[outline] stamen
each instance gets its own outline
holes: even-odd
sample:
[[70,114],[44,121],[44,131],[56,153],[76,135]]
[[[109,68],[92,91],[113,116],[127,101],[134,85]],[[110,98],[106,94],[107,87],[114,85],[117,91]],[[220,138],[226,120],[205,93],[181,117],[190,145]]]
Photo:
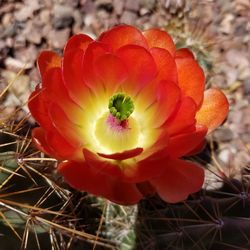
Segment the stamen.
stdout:
[[128,96],[122,93],[117,93],[110,98],[108,107],[111,114],[119,120],[121,121],[125,120],[133,113],[134,109],[134,105],[132,99]]

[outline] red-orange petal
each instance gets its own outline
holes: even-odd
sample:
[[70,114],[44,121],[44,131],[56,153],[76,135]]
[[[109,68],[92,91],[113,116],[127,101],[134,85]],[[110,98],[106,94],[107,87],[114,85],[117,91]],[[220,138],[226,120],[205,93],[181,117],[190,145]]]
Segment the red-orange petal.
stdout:
[[200,109],[197,113],[196,116],[197,123],[208,127],[209,131],[210,132],[222,124],[222,123],[225,119],[228,113],[229,109],[229,105],[228,101],[226,97],[222,91],[214,88],[215,89],[209,89],[205,91],[204,100]]
[[55,52],[49,51],[42,51],[38,57],[37,62],[37,63],[41,77],[44,73],[51,68],[60,67],[61,67],[61,57],[57,54]]
[[146,85],[145,87],[141,89],[139,94],[136,96],[135,96],[133,100],[134,100],[136,107],[141,107],[140,110],[144,112],[146,110],[157,101],[157,95],[156,97],[157,89],[159,83],[156,79],[151,82],[151,83]]
[[80,49],[84,51],[85,51],[87,47],[93,40],[92,38],[87,35],[83,34],[75,34],[77,35],[73,35],[67,42],[66,46],[64,48],[64,53],[72,49]]
[[99,41],[106,44],[114,51],[120,48],[125,45],[132,44],[141,46],[147,48],[147,43],[145,39],[140,30],[139,30],[132,26],[126,25],[119,25],[114,27],[106,32],[102,33],[102,34],[99,39]]
[[158,72],[157,77],[158,80],[166,80],[172,82],[177,83],[177,69],[175,61],[171,54],[166,50],[161,48],[151,48],[150,51],[156,63]]
[[28,102],[28,106],[30,111],[32,115],[39,124],[41,126],[45,129],[50,130],[53,126],[49,117],[48,112],[48,100],[46,100],[45,91],[46,90],[42,88],[42,89],[37,88],[35,91],[33,91],[29,98]]
[[180,48],[182,49],[178,49],[176,52],[175,57],[178,58],[188,58],[195,59],[194,55],[193,54],[189,49],[185,48]]
[[129,205],[136,204],[139,200],[143,198],[141,194],[137,188],[135,184],[128,183],[122,182],[95,169],[90,166],[85,162],[64,162],[59,165],[58,170],[60,174],[62,174],[66,182],[72,187],[79,190],[89,192],[95,195],[101,196],[106,198],[116,203],[124,205]]
[[164,152],[156,152],[156,153],[141,161],[137,162],[137,164],[133,166],[129,166],[124,168],[123,172],[124,176],[123,177],[124,181],[129,182],[143,182],[156,177],[160,176],[164,171],[167,165],[168,160],[169,160],[167,156],[162,153]]
[[179,158],[189,153],[193,150],[204,141],[204,139],[207,133],[207,128],[204,126],[196,126],[196,130],[194,132],[182,134],[172,137],[169,139],[169,143],[166,149],[166,154],[167,154],[172,158]]
[[135,157],[142,153],[143,152],[143,148],[134,148],[136,149],[126,150],[124,151],[119,153],[109,154],[98,153],[98,155],[104,158],[116,160],[123,160]]
[[137,183],[136,185],[138,189],[144,197],[146,197],[151,196],[155,194],[155,190],[152,186],[148,181],[144,181],[146,182]]
[[125,65],[128,70],[129,79],[126,83],[122,88],[129,93],[133,93],[135,94],[141,89],[148,83],[150,82],[156,77],[157,73],[157,68],[153,58],[149,51],[144,48],[140,46],[134,45],[127,45],[122,47],[117,51],[116,55],[120,58],[121,58]]
[[45,130],[43,128],[39,127],[32,129],[32,138],[33,142],[35,145],[37,149],[38,149],[46,154],[56,158],[60,159],[60,158],[57,153],[54,152],[53,149],[51,149],[47,142],[46,137]]
[[155,103],[146,111],[149,119],[149,123],[153,125],[150,125],[155,128],[158,128],[163,125],[166,121],[171,115],[176,108],[178,101],[179,103],[180,97],[180,90],[178,86],[174,83],[165,81],[161,81],[158,86],[157,91],[155,94],[156,98],[157,98]]
[[192,98],[188,97],[183,97],[178,108],[174,113],[164,125],[170,137],[180,133],[190,132],[190,128],[192,132],[193,131],[195,130],[195,117],[197,109],[197,107],[195,103]]
[[53,131],[47,131],[46,136],[46,140],[50,148],[54,150],[53,151],[57,153],[58,156],[62,159],[68,159],[73,160],[71,159],[78,160],[83,160],[83,157],[81,153],[81,149],[79,149],[74,146],[73,146],[66,141],[64,137],[60,136],[62,135],[54,129]]
[[128,77],[128,73],[125,65],[122,61],[121,59],[114,55],[110,54],[104,54],[97,59],[93,66],[96,74],[92,76],[97,78],[92,80],[95,82],[99,81],[102,83],[104,92],[106,90],[107,93],[111,95],[116,92],[118,88]]
[[108,53],[108,48],[106,45],[99,42],[92,42],[88,47],[85,52],[82,67],[81,73],[84,81],[87,86],[91,89],[92,93],[96,93],[98,96],[100,88],[103,89],[102,83],[95,80],[97,78],[96,73],[94,69],[94,66],[98,58]]
[[71,121],[75,123],[79,123],[79,121],[83,115],[84,110],[79,107],[70,97],[64,84],[62,77],[62,73],[61,68],[52,68],[45,73],[43,78],[43,82],[46,86],[46,94],[51,101],[57,103],[57,105],[61,107],[67,116]]
[[67,90],[72,99],[81,106],[85,97],[89,95],[89,88],[85,85],[83,71],[83,65],[84,51],[80,49],[72,49],[65,53],[64,56],[62,66],[63,75],[63,79]]
[[176,50],[175,45],[171,37],[167,32],[158,29],[152,28],[154,29],[150,29],[144,32],[143,33],[143,34],[147,41],[148,45],[150,48],[155,47],[162,48],[168,50],[171,55],[174,55]]
[[203,138],[205,139],[191,151],[186,154],[185,156],[192,156],[200,153],[205,147],[207,142],[205,138]]
[[[166,166],[167,158],[163,155],[152,155],[146,159],[139,162],[130,163],[122,162],[117,162],[103,158],[84,148],[83,153],[86,161],[89,165],[97,170],[115,178],[117,178],[117,180],[132,183],[143,182],[149,179],[157,176],[161,174],[164,170]],[[157,167],[151,167],[155,165]]]
[[[160,130],[162,131],[161,132],[154,144],[149,147],[145,149],[144,149],[143,153],[136,158],[139,163],[143,161],[143,160],[147,161],[147,159],[154,160],[158,158],[161,159],[167,156],[165,152],[165,150],[169,142],[169,134],[168,134],[166,129],[164,128]],[[167,162],[167,159],[166,160]],[[164,169],[164,166],[163,167]]]
[[65,140],[74,147],[80,147],[84,145],[83,129],[77,125],[73,124],[67,117],[63,110],[55,103],[51,103],[49,109],[49,115],[52,122],[54,126],[61,135],[61,136],[65,138]]
[[96,169],[97,170],[115,178],[117,178],[120,180],[121,180],[123,176],[122,170],[123,169],[119,168],[118,164],[114,161],[109,160],[102,157],[97,154],[92,152],[86,148],[84,148],[83,151],[83,153],[85,160],[88,164],[90,166]]
[[203,70],[195,60],[191,58],[176,58],[176,62],[178,74],[178,79],[179,85],[184,95],[190,97],[194,100],[198,107],[199,107],[203,99],[205,84],[205,76]]
[[177,159],[176,160],[172,160],[166,163],[167,166],[165,172],[158,177],[150,180],[151,185],[155,188],[157,192],[162,199],[167,202],[174,203],[179,202],[184,200],[191,194],[200,190],[204,181],[204,172],[203,168],[194,163]]

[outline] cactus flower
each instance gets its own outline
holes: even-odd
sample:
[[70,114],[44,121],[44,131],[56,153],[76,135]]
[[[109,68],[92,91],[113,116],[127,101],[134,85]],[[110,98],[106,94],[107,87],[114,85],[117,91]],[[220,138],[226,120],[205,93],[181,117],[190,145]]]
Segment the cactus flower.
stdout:
[[112,28],[95,40],[84,34],[75,35],[68,40],[62,56],[50,51],[43,51],[38,58],[38,66],[41,77],[41,83],[31,95],[28,104],[31,113],[40,126],[32,130],[33,140],[38,149],[58,160],[58,171],[70,186],[76,189],[104,197],[116,203],[126,205],[135,204],[145,196],[157,193],[163,200],[174,203],[185,200],[189,194],[196,192],[201,188],[204,180],[204,169],[195,163],[182,159],[182,157],[193,154],[203,147],[205,135],[220,125],[228,114],[228,102],[223,93],[217,88],[205,90],[205,77],[203,71],[190,51],[184,48],[177,50],[169,34],[158,29],[152,29],[142,32],[132,26],[121,25]]

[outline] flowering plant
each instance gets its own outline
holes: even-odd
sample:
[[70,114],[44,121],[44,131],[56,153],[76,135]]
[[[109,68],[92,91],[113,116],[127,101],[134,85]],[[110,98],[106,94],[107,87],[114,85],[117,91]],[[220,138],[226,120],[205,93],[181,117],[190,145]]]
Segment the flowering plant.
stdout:
[[191,52],[185,48],[177,50],[170,36],[165,32],[158,29],[152,29],[142,32],[132,26],[120,25],[105,32],[95,41],[88,36],[81,34],[71,37],[65,47],[62,57],[53,52],[45,51],[40,54],[38,62],[42,82],[31,95],[29,101],[29,109],[40,126],[32,130],[33,139],[38,149],[59,160],[58,170],[68,184],[74,188],[102,196],[119,204],[134,204],[147,195],[157,193],[166,202],[178,202],[184,200],[190,194],[199,190],[204,182],[204,169],[194,163],[179,158],[194,154],[203,147],[206,134],[220,125],[228,114],[228,102],[223,93],[218,89],[205,90],[205,80],[204,73]]

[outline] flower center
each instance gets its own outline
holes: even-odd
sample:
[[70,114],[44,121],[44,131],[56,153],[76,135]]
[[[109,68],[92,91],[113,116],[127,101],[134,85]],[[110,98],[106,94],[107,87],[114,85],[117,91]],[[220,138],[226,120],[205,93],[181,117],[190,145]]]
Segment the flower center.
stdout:
[[96,140],[101,148],[100,152],[105,153],[113,153],[120,152],[131,149],[137,147],[140,133],[139,126],[136,120],[132,116],[128,119],[121,121],[108,112],[106,112],[96,121],[95,128],[95,133],[94,133]]
[[120,152],[131,149],[137,147],[138,142],[140,133],[139,126],[136,119],[131,115],[134,110],[134,103],[130,97],[122,93],[117,93],[110,98],[108,106],[109,111],[105,112],[96,120],[95,124],[95,128],[94,135],[102,153],[113,153]]
[[132,99],[128,96],[122,93],[118,93],[114,95],[109,99],[109,103],[108,107],[111,114],[121,122],[125,120],[131,115],[134,110],[134,105]]

